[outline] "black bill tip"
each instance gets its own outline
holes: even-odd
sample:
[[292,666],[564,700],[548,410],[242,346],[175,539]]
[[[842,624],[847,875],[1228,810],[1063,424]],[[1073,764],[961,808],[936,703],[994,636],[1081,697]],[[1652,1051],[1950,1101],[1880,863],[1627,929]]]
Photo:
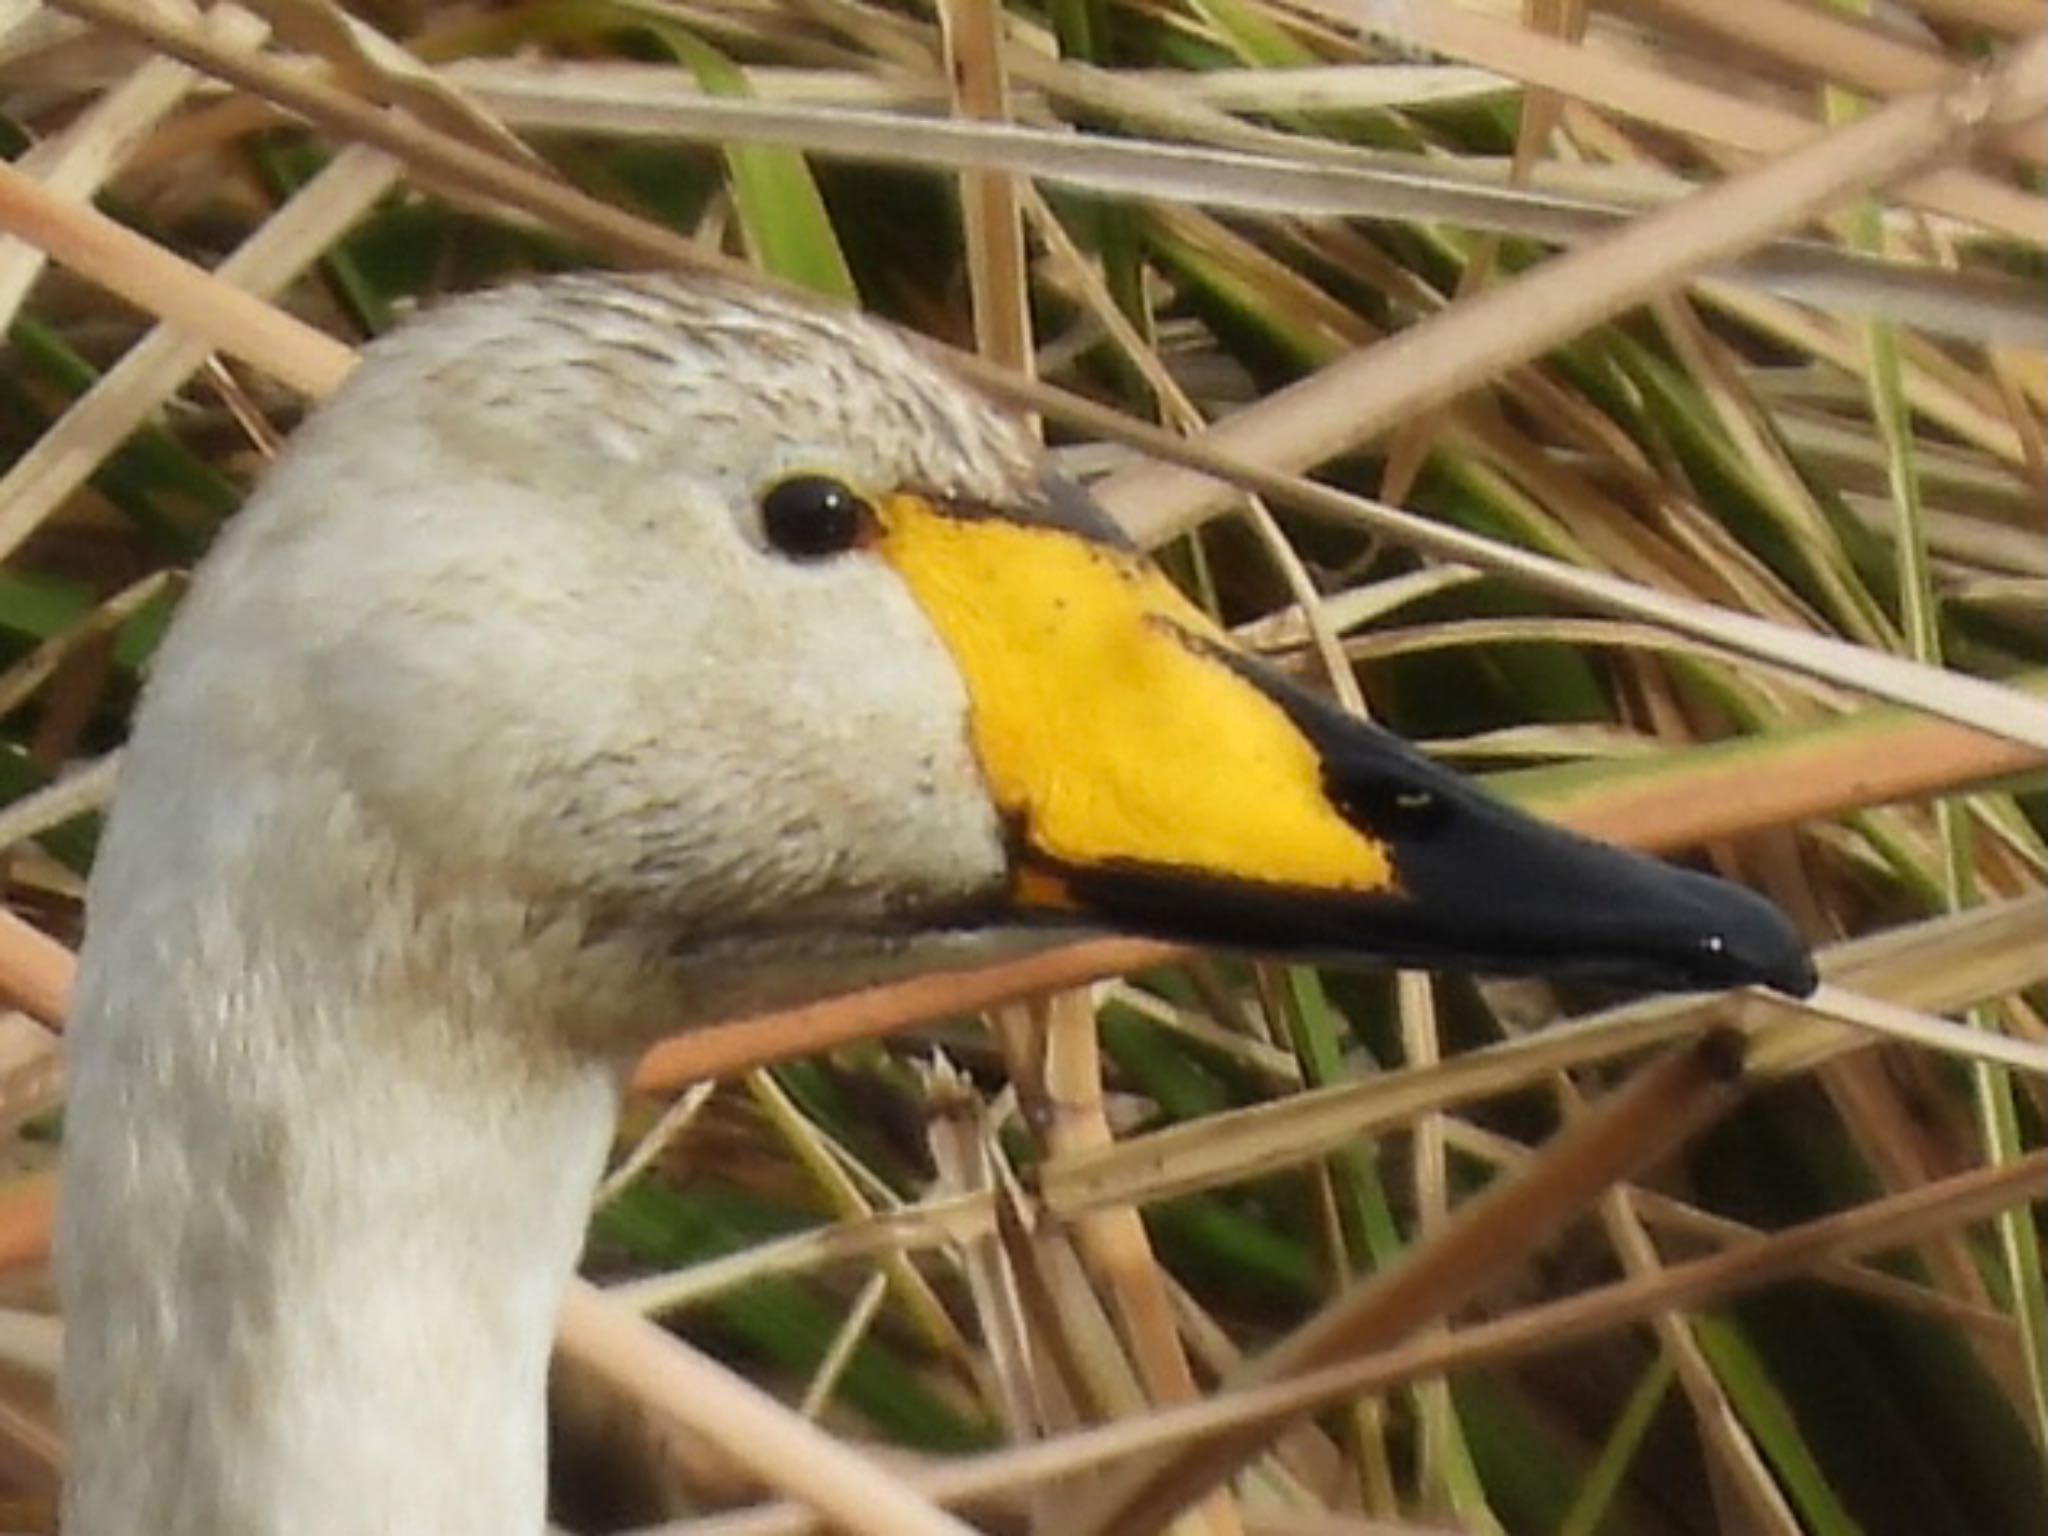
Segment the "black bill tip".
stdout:
[[1512,808],[1384,731],[1355,720],[1275,676],[1263,683],[1316,745],[1323,759],[1326,792],[1348,818],[1391,845],[1401,888],[1398,908],[1383,914],[1418,955],[1444,954],[1477,968],[1598,976],[1677,990],[1763,985],[1795,997],[1810,994],[1819,982],[1808,947],[1787,917],[1771,903],[1742,886],[1572,833]]
[[1747,889],[1711,877],[1673,869],[1670,874],[1686,877],[1706,888],[1699,918],[1700,930],[1692,939],[1692,957],[1673,956],[1673,972],[1690,978],[1693,987],[1718,988],[1752,984],[1765,986],[1791,997],[1807,997],[1819,986],[1819,976],[1807,945],[1779,908]]

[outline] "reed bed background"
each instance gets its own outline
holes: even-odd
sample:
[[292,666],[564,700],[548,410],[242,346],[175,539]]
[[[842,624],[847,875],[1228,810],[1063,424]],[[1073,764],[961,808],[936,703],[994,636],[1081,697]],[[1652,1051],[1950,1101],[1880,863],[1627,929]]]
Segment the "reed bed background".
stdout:
[[58,1030],[85,874],[139,680],[189,567],[357,347],[440,295],[569,265],[740,262],[959,347],[1193,593],[1253,645],[1549,815],[1748,880],[1793,912],[1825,957],[1820,996],[1616,999],[1534,984],[1315,969],[1106,942],[671,1041],[645,1062],[562,1337],[557,1487],[565,1524],[721,1533],[844,1530],[1316,1536],[1389,1531],[2022,1533],[2048,1522],[2048,1321],[2039,1211],[2048,1176],[2043,757],[2048,757],[2048,13],[2037,0],[1614,0],[1292,0],[360,2],[0,4],[0,314],[0,839],[7,856],[0,1092],[13,1174],[0,1192],[0,1529],[49,1529],[62,1456],[48,1390],[57,1344],[43,1259],[63,1093]]

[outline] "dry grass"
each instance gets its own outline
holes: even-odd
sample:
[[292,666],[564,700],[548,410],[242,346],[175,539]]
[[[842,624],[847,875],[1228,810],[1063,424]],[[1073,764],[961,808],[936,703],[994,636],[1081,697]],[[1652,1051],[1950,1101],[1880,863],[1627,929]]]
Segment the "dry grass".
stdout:
[[[1446,0],[878,5],[845,0],[449,5],[26,3],[0,7],[0,122],[23,146],[0,174],[0,291],[15,341],[0,379],[0,792],[14,916],[0,923],[0,1115],[22,1174],[0,1194],[0,1249],[19,1308],[0,1317],[0,1521],[45,1524],[57,1468],[44,1289],[50,1131],[80,880],[141,665],[189,562],[302,414],[409,303],[557,263],[736,264],[844,294],[973,354],[961,366],[1040,419],[1107,504],[1243,636],[1574,824],[1642,847],[1702,858],[1774,895],[1824,948],[1829,987],[1800,1009],[1754,996],[1649,1000],[1597,1013],[1536,986],[1361,978],[1108,942],[669,1041],[650,1056],[562,1343],[564,1433],[658,1493],[635,1516],[710,1536],[838,1526],[881,1533],[986,1528],[1060,1532],[2031,1530],[2048,1512],[2048,1324],[2037,1208],[2048,1097],[2043,821],[2048,495],[2048,33],[2038,0],[1919,0],[1884,15],[1785,0],[1461,7]],[[745,1365],[750,1386],[677,1335]]]

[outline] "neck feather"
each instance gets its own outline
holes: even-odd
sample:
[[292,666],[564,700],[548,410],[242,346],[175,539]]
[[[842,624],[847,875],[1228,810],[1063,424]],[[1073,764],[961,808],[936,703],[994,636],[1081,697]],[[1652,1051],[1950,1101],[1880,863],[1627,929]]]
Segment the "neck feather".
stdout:
[[[261,911],[210,902],[204,879],[163,905],[108,900],[99,912],[79,984],[59,1260],[69,1332],[63,1387],[73,1461],[65,1528],[73,1536],[325,1536],[392,1529],[483,1536],[540,1532],[544,1515],[544,1378],[555,1313],[575,1259],[617,1102],[617,1063],[564,1045],[552,1019],[533,1017],[538,988],[503,928],[526,918],[465,905],[460,920],[437,919],[365,863],[321,883],[371,903],[353,915],[293,908],[301,880],[238,882],[266,895]],[[293,857],[290,838],[241,843],[239,857]],[[118,826],[110,831],[106,878],[130,874]]]

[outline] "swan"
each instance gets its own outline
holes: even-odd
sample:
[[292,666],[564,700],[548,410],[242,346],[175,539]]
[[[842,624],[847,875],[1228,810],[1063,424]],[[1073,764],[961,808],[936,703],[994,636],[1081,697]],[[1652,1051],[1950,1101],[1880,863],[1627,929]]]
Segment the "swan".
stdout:
[[1232,649],[1005,416],[892,329],[701,276],[547,278],[447,304],[372,346],[347,386],[309,420],[201,569],[154,665],[92,879],[74,1017],[58,1267],[69,1338],[61,1385],[70,1450],[69,1536],[516,1536],[544,1525],[544,1378],[551,1335],[631,1060],[654,1036],[1089,927],[1292,952],[1511,968],[1606,970],[1667,986],[1812,985],[1808,955],[1777,910],[1744,890],[1536,823]]

